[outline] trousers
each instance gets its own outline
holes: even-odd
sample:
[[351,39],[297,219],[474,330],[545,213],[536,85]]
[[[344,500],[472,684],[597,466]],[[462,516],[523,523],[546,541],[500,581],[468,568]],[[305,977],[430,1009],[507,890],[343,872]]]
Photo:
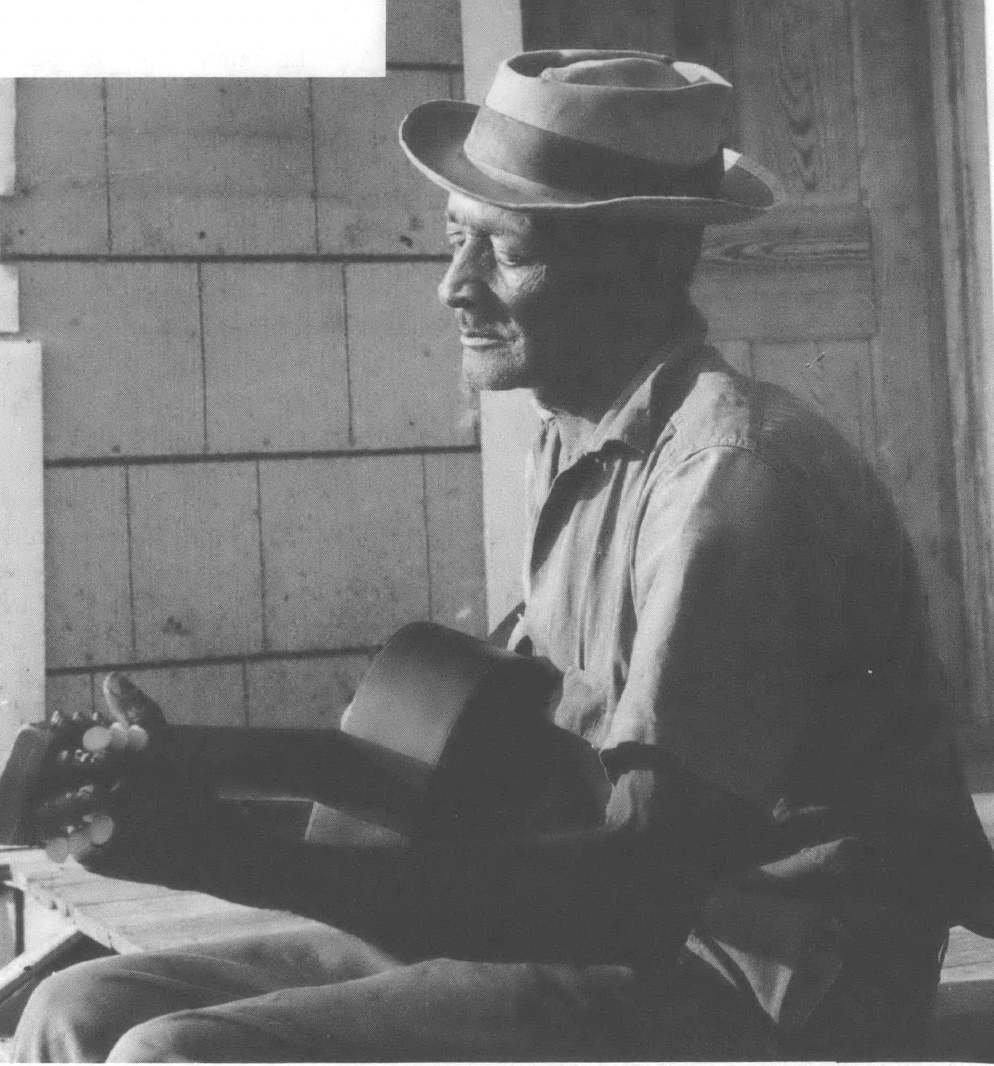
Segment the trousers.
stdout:
[[27,1004],[11,1046],[11,1059],[22,1062],[256,1062],[572,1060],[639,1059],[669,1060],[774,1059],[779,1051],[770,1027],[729,988],[693,968],[693,959],[664,981],[645,982],[627,966],[473,962],[438,957],[409,964],[356,937],[328,926],[319,931],[218,941],[168,953],[115,956],[74,965],[42,981]]

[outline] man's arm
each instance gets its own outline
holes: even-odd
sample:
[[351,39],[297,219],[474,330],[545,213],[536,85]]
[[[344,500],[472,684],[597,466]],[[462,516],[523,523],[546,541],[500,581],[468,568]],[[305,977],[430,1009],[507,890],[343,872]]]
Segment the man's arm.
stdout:
[[396,847],[344,848],[253,839],[234,829],[213,841],[201,867],[204,889],[238,902],[290,909],[393,945],[396,950],[539,960],[662,962],[678,951],[713,880],[754,852],[765,825],[743,805],[691,777],[676,762],[645,751],[638,756],[644,767],[623,772],[612,790],[604,825],[595,828],[493,841],[414,842]]

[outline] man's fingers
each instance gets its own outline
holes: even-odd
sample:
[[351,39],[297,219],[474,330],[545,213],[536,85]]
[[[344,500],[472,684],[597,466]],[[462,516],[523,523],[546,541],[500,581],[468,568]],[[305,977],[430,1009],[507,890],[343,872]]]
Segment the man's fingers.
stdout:
[[123,674],[113,671],[104,679],[103,690],[109,715],[126,729],[136,726],[147,732],[153,731],[165,725],[165,718],[161,709],[154,701]]

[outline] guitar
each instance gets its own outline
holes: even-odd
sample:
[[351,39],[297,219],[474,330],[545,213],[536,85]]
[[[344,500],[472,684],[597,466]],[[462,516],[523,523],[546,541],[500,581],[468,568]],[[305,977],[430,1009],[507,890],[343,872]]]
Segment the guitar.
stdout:
[[95,716],[76,714],[22,727],[0,778],[0,844],[43,844],[56,862],[104,845],[113,837],[118,820],[127,817],[129,787],[157,758],[196,768],[190,779],[236,780],[247,785],[277,788],[316,801],[366,825],[406,838],[487,837],[598,823],[602,819],[608,786],[596,754],[583,740],[549,723],[546,711],[560,679],[541,662],[433,623],[416,623],[398,630],[375,659],[337,730],[301,730],[277,728],[170,726],[158,706],[121,674],[109,674],[104,683],[106,710]]

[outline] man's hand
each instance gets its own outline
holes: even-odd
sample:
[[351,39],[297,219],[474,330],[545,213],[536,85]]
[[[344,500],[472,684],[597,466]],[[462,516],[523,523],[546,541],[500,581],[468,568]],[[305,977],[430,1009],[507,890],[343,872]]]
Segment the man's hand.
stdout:
[[[83,866],[95,872],[125,879],[153,882],[176,887],[195,887],[216,806],[208,784],[195,766],[177,757],[163,713],[156,703],[123,675],[114,673],[107,676],[103,688],[106,704],[103,724],[83,735],[84,749],[103,757],[102,786],[94,793],[94,808],[82,823],[91,827],[89,846],[73,848]],[[133,741],[115,748],[109,737],[123,733]],[[92,826],[104,826],[104,832],[93,834]]]

